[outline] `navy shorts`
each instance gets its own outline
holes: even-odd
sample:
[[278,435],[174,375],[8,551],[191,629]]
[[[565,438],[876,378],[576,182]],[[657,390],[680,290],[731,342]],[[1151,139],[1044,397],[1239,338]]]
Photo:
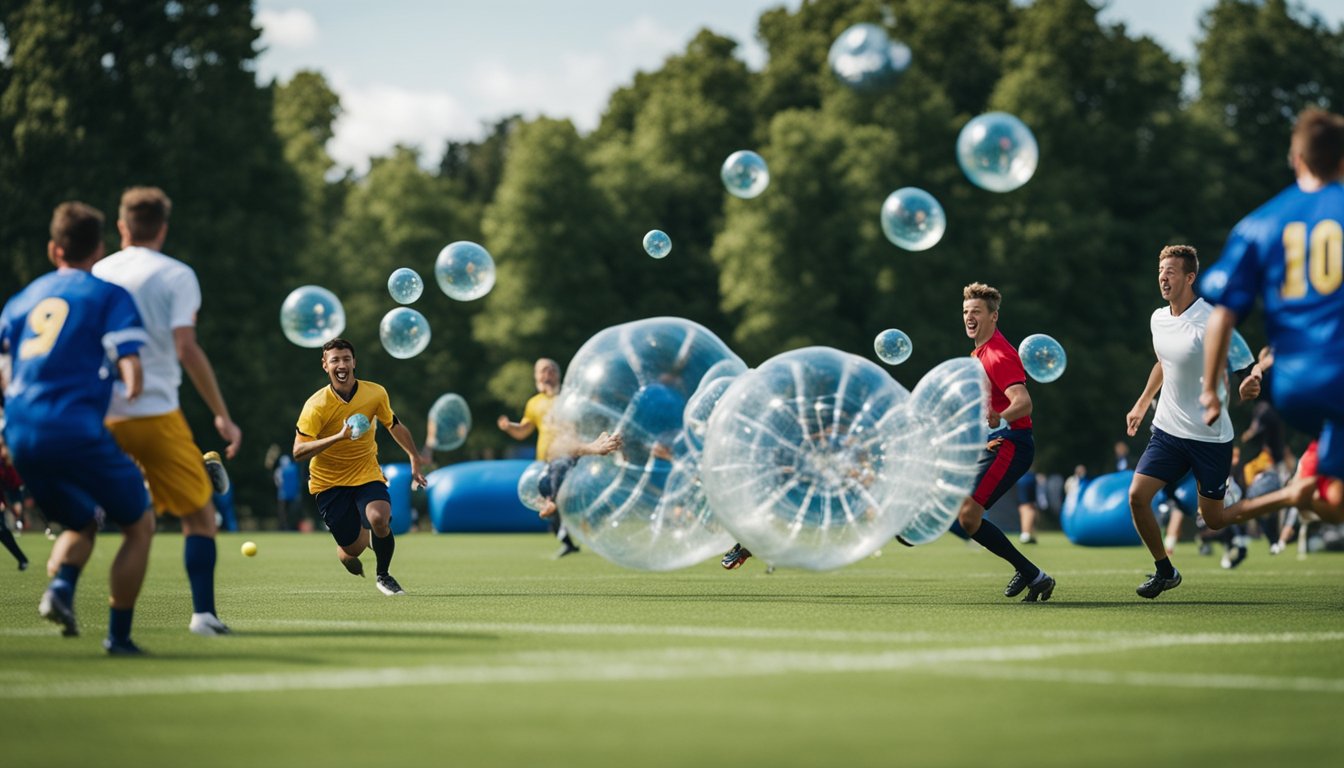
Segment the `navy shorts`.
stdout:
[[1167,483],[1178,483],[1188,471],[1194,475],[1200,496],[1213,500],[1224,499],[1232,462],[1232,440],[1225,443],[1215,443],[1175,437],[1153,426],[1151,437],[1135,469],[1135,473],[1159,479]]
[[104,431],[96,438],[73,443],[39,436],[30,430],[8,430],[7,435],[15,467],[31,495],[46,517],[71,530],[80,530],[97,519],[100,511],[111,521],[122,526],[136,523],[150,506],[144,479],[138,467],[119,447],[109,432]]
[[376,501],[390,502],[390,497],[386,484],[381,481],[372,481],[359,486],[338,486],[319,492],[315,497],[320,515],[339,546],[346,547],[358,540],[361,528],[369,529],[370,525],[365,510],[368,505]]
[[1034,460],[1034,437],[1031,429],[997,431],[990,435],[990,439],[1003,438],[1003,442],[994,450],[984,449],[979,461],[977,478],[971,496],[981,507],[988,509],[1014,486],[1030,468]]

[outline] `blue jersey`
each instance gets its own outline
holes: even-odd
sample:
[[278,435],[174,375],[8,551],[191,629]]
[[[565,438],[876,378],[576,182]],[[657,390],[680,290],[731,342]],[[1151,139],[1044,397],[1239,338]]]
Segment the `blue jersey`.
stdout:
[[6,431],[34,430],[55,441],[78,441],[96,438],[104,432],[103,425],[115,380],[113,360],[135,352],[148,340],[132,297],[127,291],[80,270],[62,269],[41,276],[7,302],[0,314],[0,351],[9,355],[12,362],[9,382],[5,391]]

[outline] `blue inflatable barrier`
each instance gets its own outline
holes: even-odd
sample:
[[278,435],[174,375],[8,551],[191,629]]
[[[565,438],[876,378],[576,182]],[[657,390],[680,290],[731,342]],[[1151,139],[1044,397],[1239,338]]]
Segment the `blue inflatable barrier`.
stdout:
[[[1133,523],[1133,519],[1129,509],[1128,493],[1134,474],[1131,469],[1085,480],[1076,492],[1065,501],[1061,514],[1061,525],[1067,537],[1072,543],[1085,546],[1134,546],[1142,543]],[[1187,515],[1197,512],[1197,492],[1193,476],[1188,474],[1176,487],[1174,501]],[[1164,488],[1153,498],[1152,507],[1156,515],[1159,505],[1169,500],[1168,492]]]
[[547,530],[547,522],[539,518],[536,512],[525,507],[517,497],[517,485],[523,472],[532,462],[528,460],[498,460],[459,463],[438,469],[428,475],[429,488],[428,493],[430,515],[435,532],[541,532]]
[[412,525],[412,473],[410,463],[394,463],[381,466],[388,483],[391,509],[390,527],[393,535],[401,535],[408,532]]

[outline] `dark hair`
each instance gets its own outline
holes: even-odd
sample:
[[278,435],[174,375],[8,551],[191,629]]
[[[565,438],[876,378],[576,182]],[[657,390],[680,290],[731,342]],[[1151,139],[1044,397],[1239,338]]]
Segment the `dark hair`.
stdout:
[[1193,273],[1198,275],[1199,265],[1197,251],[1193,246],[1185,245],[1170,245],[1163,248],[1159,255],[1159,263],[1168,258],[1174,258],[1181,261],[1183,272],[1187,274]]
[[353,344],[344,338],[336,337],[325,343],[322,347],[322,357],[324,360],[328,351],[335,349],[340,349],[349,350],[353,356],[355,352]]
[[122,196],[119,211],[119,218],[126,226],[133,242],[147,242],[153,240],[167,222],[171,213],[172,202],[163,191],[156,187],[133,187],[126,190]]
[[71,263],[81,263],[93,256],[102,241],[104,217],[100,211],[86,204],[76,201],[70,201],[59,204],[53,214],[50,226],[50,238],[64,253],[64,261]]
[[1313,107],[1304,110],[1300,113],[1292,135],[1292,151],[1300,156],[1312,175],[1326,182],[1333,181],[1341,175],[1341,165],[1344,161],[1344,117]]

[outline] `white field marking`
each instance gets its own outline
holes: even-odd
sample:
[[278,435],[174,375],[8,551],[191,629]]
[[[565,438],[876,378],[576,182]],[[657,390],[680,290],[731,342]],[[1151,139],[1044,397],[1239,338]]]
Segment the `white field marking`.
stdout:
[[995,667],[991,668],[962,668],[936,667],[925,671],[936,675],[981,679],[1004,679],[1035,682],[1089,684],[1108,686],[1161,687],[1183,688],[1336,693],[1344,693],[1344,678],[1298,677],[1233,674],[1200,674],[1133,672],[1114,672],[1099,670]]
[[[640,680],[672,680],[816,673],[890,672],[908,670],[937,671],[938,666],[1038,661],[1068,656],[1091,655],[1179,645],[1226,645],[1271,643],[1334,642],[1344,638],[1344,632],[1317,633],[1159,635],[1090,643],[977,647],[891,651],[875,653],[777,652],[682,648],[629,652],[528,652],[507,655],[484,666],[478,661],[462,666],[395,667],[332,671],[210,675],[69,681],[10,685],[0,688],[0,700],[109,697],[361,689],[422,686],[568,682],[626,682]],[[1303,686],[1292,690],[1344,693],[1344,679],[1306,678],[1314,683],[1286,683]],[[1146,684],[1160,685],[1166,676],[1154,675]],[[1303,678],[1267,678],[1275,684]]]

